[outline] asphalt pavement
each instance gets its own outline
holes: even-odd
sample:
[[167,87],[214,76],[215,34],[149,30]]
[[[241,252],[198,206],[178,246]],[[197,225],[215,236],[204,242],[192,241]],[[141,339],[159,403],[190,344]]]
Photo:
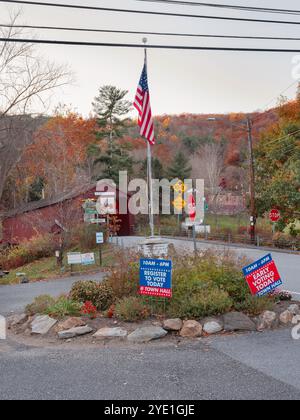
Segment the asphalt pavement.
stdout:
[[293,341],[289,329],[262,334],[255,333],[234,337],[230,336],[184,342],[176,345],[162,341],[142,346],[125,347],[100,347],[79,349],[69,348],[40,348],[28,347],[10,342],[0,342],[0,400],[89,400],[93,399],[108,400],[228,400],[300,400],[300,341]]
[[6,316],[12,313],[22,313],[26,305],[32,302],[35,297],[41,295],[49,295],[56,297],[69,292],[73,283],[79,280],[97,280],[101,281],[103,278],[103,273],[97,273],[99,274],[94,274],[70,277],[66,278],[53,280],[36,282],[22,285],[10,285],[0,286],[0,314]]

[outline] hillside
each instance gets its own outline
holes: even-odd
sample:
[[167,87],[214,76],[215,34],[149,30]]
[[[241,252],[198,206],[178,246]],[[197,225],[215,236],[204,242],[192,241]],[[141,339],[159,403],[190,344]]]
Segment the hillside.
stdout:
[[[52,197],[81,183],[87,183],[101,175],[101,166],[93,167],[93,162],[103,155],[107,149],[105,141],[98,142],[96,136],[97,125],[94,119],[85,120],[78,115],[71,113],[66,115],[57,115],[49,119],[35,134],[34,143],[26,147],[20,160],[15,166],[7,179],[1,205],[5,209],[18,208],[30,201],[38,199],[42,196]],[[243,194],[248,190],[246,171],[248,155],[247,133],[243,128],[244,114],[206,115],[182,114],[180,115],[163,115],[155,118],[156,145],[153,149],[154,158],[159,159],[160,170],[158,176],[168,176],[168,170],[178,151],[182,151],[192,169],[191,177],[205,179],[206,187],[210,189],[216,188],[223,177],[226,181],[226,189]],[[143,172],[142,164],[146,157],[145,141],[140,138],[136,121],[130,121],[126,127],[125,134],[120,143],[128,149],[133,162],[132,176],[141,176]],[[261,132],[272,126],[277,120],[276,109],[265,112],[252,114],[254,142],[258,142]]]

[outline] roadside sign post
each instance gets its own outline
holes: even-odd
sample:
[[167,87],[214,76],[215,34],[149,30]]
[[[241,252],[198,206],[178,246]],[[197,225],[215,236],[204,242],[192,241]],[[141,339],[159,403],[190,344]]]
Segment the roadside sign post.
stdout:
[[273,259],[271,254],[268,255],[251,264],[243,269],[243,272],[252,294],[261,297],[273,292],[276,288],[280,287],[283,283],[275,263]]
[[102,252],[102,245],[104,242],[104,236],[103,232],[97,232],[96,235],[96,242],[99,246],[99,257],[100,265],[102,268],[103,263]]
[[140,295],[147,296],[166,298],[172,298],[172,260],[148,259],[140,259]]
[[269,214],[269,218],[272,223],[272,228],[273,234],[275,234],[276,228],[276,224],[281,218],[281,214],[279,210],[277,209],[272,209]]

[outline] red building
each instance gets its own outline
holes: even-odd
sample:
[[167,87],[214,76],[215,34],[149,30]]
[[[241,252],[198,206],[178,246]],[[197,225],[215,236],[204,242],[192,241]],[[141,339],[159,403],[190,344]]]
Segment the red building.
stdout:
[[[86,200],[93,199],[97,199],[96,192],[96,185],[89,185],[71,193],[67,193],[55,199],[45,200],[30,203],[23,208],[7,212],[2,219],[2,243],[7,244],[16,244],[29,239],[35,236],[48,233],[58,233],[63,229],[69,229],[84,223],[84,212],[83,204]],[[134,216],[129,214],[123,215],[118,215],[119,199],[123,193],[117,190],[117,198],[116,203],[118,220],[120,220],[120,229],[118,234],[121,236],[127,236],[133,234],[134,220]],[[128,203],[128,195],[126,199]]]

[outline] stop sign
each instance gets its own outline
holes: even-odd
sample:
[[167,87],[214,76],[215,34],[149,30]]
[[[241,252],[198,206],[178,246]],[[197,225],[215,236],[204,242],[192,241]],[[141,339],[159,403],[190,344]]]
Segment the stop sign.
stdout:
[[281,216],[281,215],[280,211],[276,209],[272,209],[269,214],[269,217],[272,222],[278,222],[280,220]]
[[188,201],[188,213],[190,218],[192,222],[195,221],[196,215],[196,202],[194,197],[193,194],[190,194]]

